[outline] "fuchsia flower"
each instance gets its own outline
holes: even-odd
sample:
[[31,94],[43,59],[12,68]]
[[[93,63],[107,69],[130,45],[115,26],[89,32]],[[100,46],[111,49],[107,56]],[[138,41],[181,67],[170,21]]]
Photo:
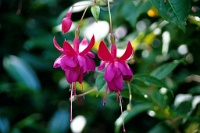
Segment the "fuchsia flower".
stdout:
[[105,65],[108,64],[106,68],[104,77],[108,85],[109,91],[112,92],[114,91],[115,92],[121,91],[123,88],[123,80],[130,81],[133,75],[133,74],[126,62],[128,58],[130,58],[133,54],[133,49],[130,42],[129,41],[125,52],[120,58],[118,58],[116,57],[117,51],[116,45],[114,44],[112,44],[111,49],[111,54],[108,50],[104,42],[102,41],[101,41],[98,52],[98,57],[102,60],[103,60],[102,64],[99,66],[98,70],[100,70],[104,69]]
[[[95,64],[93,60],[90,58],[94,58],[95,56],[93,53],[89,52],[92,48],[94,46],[94,42],[95,42],[94,36],[92,36],[89,46],[87,40],[88,39],[84,38],[81,43],[78,37],[75,37],[73,43],[73,47],[65,40],[63,44],[63,48],[60,47],[57,42],[55,36],[53,40],[54,44],[54,45],[62,54],[62,55],[58,57],[54,63],[53,67],[55,68],[60,67],[65,71],[66,80],[71,84],[78,81],[80,83],[82,83],[83,79],[83,73],[90,71],[88,70],[94,71],[95,69]],[[86,45],[87,47],[82,51],[80,51],[79,47],[80,45],[84,47]]]
[[71,27],[72,23],[71,17],[72,13],[70,10],[66,15],[66,16],[67,17],[63,18],[62,23],[61,27],[62,25],[62,32],[65,33],[69,31]]
[[[88,70],[94,71],[95,69],[95,64],[93,60],[90,58],[94,58],[95,56],[93,53],[89,52],[92,48],[94,46],[95,40],[94,36],[93,35],[90,42],[88,46],[88,43],[86,38],[84,38],[81,43],[78,37],[75,37],[73,43],[73,47],[65,40],[63,44],[63,48],[60,47],[57,42],[55,36],[53,40],[54,44],[54,45],[62,54],[62,55],[58,57],[54,63],[53,67],[56,68],[60,67],[65,71],[65,75],[66,79],[71,85],[71,90],[70,88],[71,94],[70,100],[71,102],[71,108],[70,121],[72,121],[72,103],[73,95],[77,96],[76,95],[76,82],[78,82],[81,84],[83,80],[84,73],[90,71]],[[85,49],[81,51],[81,46],[83,47],[87,47]]]
[[[132,78],[133,74],[126,62],[128,58],[130,58],[133,54],[133,47],[132,47],[130,42],[128,42],[128,44],[124,54],[119,58],[117,58],[117,51],[116,44],[112,44],[111,49],[111,54],[108,50],[104,42],[102,40],[101,42],[98,51],[98,57],[102,60],[103,60],[102,64],[98,67],[98,70],[101,70],[105,68],[105,65],[106,67],[105,73],[104,76],[105,81],[106,79],[107,84],[106,91],[103,102],[103,106],[105,103],[106,95],[108,90],[108,88],[110,92],[114,92],[113,91],[117,93],[117,99],[119,99],[121,109],[121,113],[123,112],[122,107],[122,97],[120,93],[123,88],[123,80],[130,81]],[[123,131],[126,132],[124,124],[124,118],[123,121]],[[106,65],[107,64],[107,67]]]

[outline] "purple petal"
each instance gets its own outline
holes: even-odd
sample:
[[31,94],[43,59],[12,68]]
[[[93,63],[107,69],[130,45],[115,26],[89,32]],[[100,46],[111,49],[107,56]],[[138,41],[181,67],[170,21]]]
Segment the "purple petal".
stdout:
[[81,84],[83,80],[84,75],[83,72],[84,71],[80,71],[79,77],[78,78],[78,82]]
[[108,85],[110,92],[116,91],[115,92],[121,91],[123,88],[123,81],[122,76],[118,76],[118,77],[113,78],[113,80],[109,82],[108,81]]
[[111,81],[112,82],[107,82],[108,87],[110,92],[116,91],[117,90],[115,84]]
[[65,71],[65,75],[68,82],[68,83],[72,84],[70,83],[74,82],[78,81],[79,77],[81,73],[80,73],[81,71],[80,67],[74,67],[76,68],[72,68]]
[[87,55],[88,56],[91,58],[95,58],[95,54],[91,53],[93,52],[88,52]]
[[116,91],[120,90],[120,92],[123,88],[123,80],[121,75],[119,76],[114,78],[113,81],[114,79],[114,84],[115,84],[118,90]]
[[86,72],[87,71],[86,60],[84,56],[82,56],[78,55],[78,61],[80,66],[83,67],[83,71]]
[[78,62],[78,60],[76,56],[65,56],[62,60],[63,63],[64,61],[64,64],[70,66],[70,67],[74,67],[77,66]]
[[116,62],[116,64],[122,73],[123,75],[127,75],[132,76],[133,75],[131,70],[127,64],[125,63],[127,62]]
[[115,74],[116,71],[114,70],[116,70],[113,63],[109,63],[106,69],[105,74],[104,76],[106,81],[109,82],[114,78]]
[[104,61],[103,60],[98,68],[98,70],[103,70],[105,67],[106,62]]
[[89,70],[94,71],[95,69],[95,65],[94,61],[90,58],[86,56],[85,58],[86,60],[87,70]]
[[60,67],[62,63],[62,60],[61,62],[62,58],[66,55],[62,55],[58,57],[55,61],[53,67],[56,68]]

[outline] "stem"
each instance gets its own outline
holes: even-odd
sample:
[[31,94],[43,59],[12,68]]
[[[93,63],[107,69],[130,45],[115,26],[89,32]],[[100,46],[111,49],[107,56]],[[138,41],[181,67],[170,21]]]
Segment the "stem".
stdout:
[[108,4],[108,9],[110,22],[110,29],[111,37],[113,33],[112,28],[112,19],[110,9],[110,5],[109,0],[107,0]]
[[106,86],[106,91],[104,95],[103,102],[103,107],[106,103],[106,98],[108,90],[108,86]]
[[72,102],[73,90],[74,87],[73,86],[74,84],[72,82],[71,90],[70,103],[71,104],[70,107],[70,122],[74,121],[72,119]]
[[73,93],[75,97],[76,95],[76,82],[71,83],[73,84]]
[[112,23],[112,19],[110,9],[110,5],[109,0],[107,0],[108,4],[109,20],[110,20],[110,40],[112,45],[115,44],[115,38],[113,32]]
[[80,21],[77,28],[78,28],[79,31],[80,28],[80,24],[81,24],[87,10],[89,6],[87,6],[84,11]]
[[129,82],[127,82],[129,91],[129,104],[131,104],[132,98],[131,90]]
[[122,105],[122,97],[120,93],[120,91],[118,91],[118,96],[120,104],[119,102],[121,110],[121,113],[123,126],[123,132],[126,132],[124,123],[124,119]]
[[77,95],[79,97],[83,96],[97,90],[98,89],[94,88],[84,93]]

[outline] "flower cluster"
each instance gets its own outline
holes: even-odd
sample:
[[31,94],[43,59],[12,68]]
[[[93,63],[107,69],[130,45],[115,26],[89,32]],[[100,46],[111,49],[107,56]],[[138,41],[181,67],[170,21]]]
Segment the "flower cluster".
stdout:
[[[95,70],[95,64],[93,60],[91,59],[95,57],[95,55],[91,52],[90,51],[94,45],[95,41],[95,39],[93,35],[89,44],[88,43],[87,39],[85,37],[80,43],[79,36],[79,26],[76,31],[75,37],[72,45],[67,41],[65,40],[63,44],[63,48],[59,46],[59,45],[57,42],[55,37],[53,38],[53,42],[56,49],[62,53],[62,55],[57,58],[54,63],[53,67],[56,68],[61,67],[61,68],[65,73],[65,75],[67,82],[71,84],[71,95],[70,99],[71,103],[71,110],[70,121],[72,121],[72,100],[73,96],[76,96],[76,82],[78,82],[81,84],[82,84],[84,73]],[[73,12],[69,11],[66,16],[62,21],[62,32],[65,33],[69,31],[72,25],[72,22],[71,17],[72,13]],[[80,47],[84,47],[86,49],[80,49]]]
[[[72,46],[68,41],[64,40],[62,48],[56,41],[56,37],[53,38],[53,42],[56,49],[62,53],[55,61],[53,67],[56,68],[61,67],[61,68],[65,73],[65,75],[67,82],[71,84],[70,91],[71,91],[71,95],[70,99],[71,103],[71,108],[70,121],[72,121],[72,100],[73,96],[76,96],[76,82],[82,83],[84,77],[84,73],[88,73],[90,71],[95,71],[95,64],[93,60],[96,56],[89,50],[91,50],[95,43],[95,39],[94,34],[91,38],[89,44],[88,42],[86,38],[85,38],[81,41],[79,40],[80,26],[78,24]],[[107,83],[106,91],[103,102],[103,106],[105,104],[107,92],[116,92],[117,94],[117,100],[118,98],[120,103],[121,109],[121,113],[122,111],[122,97],[120,92],[123,90],[123,81],[130,81],[132,78],[133,74],[130,68],[127,63],[127,61],[133,54],[133,48],[130,42],[128,42],[125,52],[122,56],[118,58],[117,55],[117,47],[114,40],[113,34],[111,34],[111,51],[108,50],[106,45],[103,40],[100,42],[98,52],[98,56],[102,61],[101,65],[98,68],[98,70],[102,70],[105,68],[104,78]],[[66,15],[66,16],[62,21],[62,33],[67,33],[70,29],[72,25],[72,21],[71,19],[72,13],[70,10]],[[125,132],[124,123],[123,125],[124,130]],[[84,13],[81,19],[81,21],[84,15]],[[83,49],[79,47],[84,47],[84,49]]]

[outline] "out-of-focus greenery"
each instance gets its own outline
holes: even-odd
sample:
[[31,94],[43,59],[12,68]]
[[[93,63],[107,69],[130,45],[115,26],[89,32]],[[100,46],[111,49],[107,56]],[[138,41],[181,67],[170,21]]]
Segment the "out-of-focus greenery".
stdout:
[[[125,126],[128,133],[200,133],[200,60],[199,55],[200,43],[199,39],[200,33],[200,4],[198,0],[165,0],[147,0],[114,0],[111,5],[113,27],[119,49],[123,49],[126,45],[128,40],[130,40],[135,50],[134,57],[129,60],[129,64],[134,74],[133,79],[130,84],[132,97],[131,106],[129,103],[129,97],[128,84],[124,84],[124,90],[122,91]],[[55,35],[60,45],[65,38],[72,43],[74,35],[74,28],[68,33],[63,35],[57,28],[69,7],[79,0],[2,0],[0,3],[0,47],[0,59],[2,63],[0,67],[0,133],[65,133],[72,132],[69,119],[70,105],[69,99],[70,95],[69,90],[70,86],[65,79],[64,72],[60,69],[53,69],[54,60],[61,54],[54,48],[52,40]],[[74,122],[81,114],[86,120],[86,124],[82,132],[89,133],[101,133],[122,132],[122,123],[120,115],[120,108],[115,93],[109,93],[107,97],[106,106],[101,105],[106,86],[101,72],[96,71],[85,75],[83,84],[84,92],[94,89],[95,91],[83,97],[79,97],[73,104],[73,112]],[[92,13],[88,10],[81,26],[81,37],[84,37],[88,32],[93,33],[100,38],[96,42],[93,52],[97,54],[98,43],[101,39],[107,40],[108,33],[106,27],[100,27],[103,21],[109,21],[108,12],[106,6],[101,6],[101,10],[98,23],[100,30],[97,34],[94,27],[95,21],[92,17]],[[72,14],[72,19],[75,26],[82,16],[83,10]],[[81,86],[77,84],[77,93],[82,94]],[[96,55],[95,61],[97,66],[101,63]],[[131,110],[126,110],[127,104]],[[19,8],[22,12],[17,12]],[[77,129],[81,124],[76,126]]]

